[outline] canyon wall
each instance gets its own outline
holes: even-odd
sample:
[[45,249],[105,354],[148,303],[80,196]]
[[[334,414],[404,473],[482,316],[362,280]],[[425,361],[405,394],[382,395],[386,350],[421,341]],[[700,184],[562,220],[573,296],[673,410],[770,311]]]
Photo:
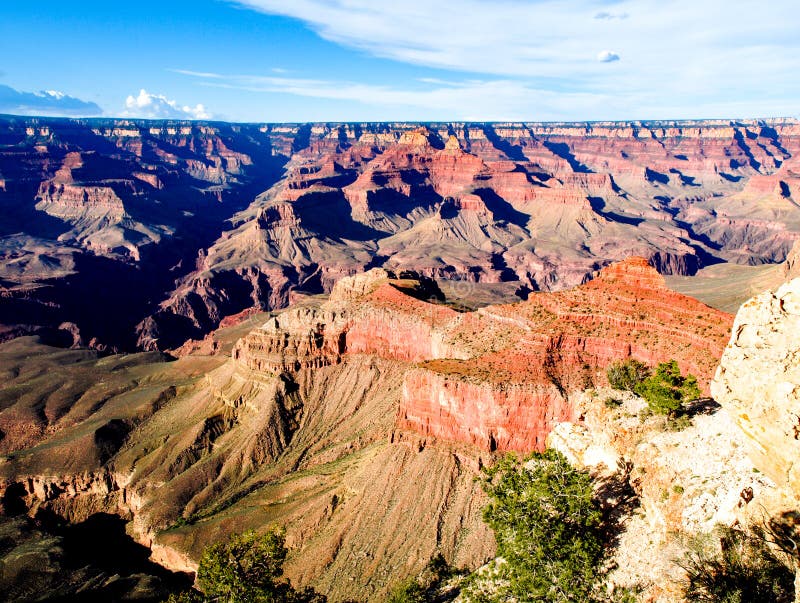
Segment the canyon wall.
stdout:
[[429,278],[377,269],[339,281],[328,299],[310,297],[279,313],[255,315],[216,334],[217,343],[230,339],[224,332],[245,333],[234,343],[193,350],[174,362],[157,353],[99,357],[96,351],[52,349],[24,336],[0,345],[0,363],[7,386],[0,387],[0,499],[6,512],[54,513],[76,523],[105,512],[130,520],[129,531],[152,551],[153,558],[174,570],[193,571],[204,547],[230,533],[277,523],[287,528],[287,574],[299,584],[312,584],[337,601],[357,596],[379,601],[400,578],[414,575],[439,553],[455,566],[477,567],[491,557],[495,545],[480,513],[484,500],[475,476],[502,451],[541,449],[557,423],[581,420],[575,397],[586,388],[604,384],[606,364],[630,356],[653,362],[675,358],[684,370],[693,370],[705,388],[726,337],[732,317],[664,288],[662,277],[640,257],[604,268],[587,284],[560,292],[532,294],[526,302],[488,306],[468,313],[449,306]]
[[[0,281],[0,337],[36,332],[62,345],[87,345],[102,349],[177,349],[189,339],[200,340],[231,315],[285,307],[298,294],[328,292],[339,278],[378,266],[397,271],[409,269],[434,278],[487,284],[516,283],[519,291],[564,289],[586,281],[597,268],[632,255],[644,257],[663,274],[690,274],[712,263],[780,263],[800,233],[796,157],[800,144],[800,128],[794,120],[596,123],[589,124],[481,123],[246,124],[5,118],[0,121]],[[103,311],[114,307],[122,319]]]
[[746,437],[749,453],[758,467],[780,485],[800,497],[800,476],[796,464],[800,450],[800,331],[800,279],[793,279],[773,290],[765,291],[746,302],[737,313],[730,341],[726,347],[712,385],[712,394],[729,412]]

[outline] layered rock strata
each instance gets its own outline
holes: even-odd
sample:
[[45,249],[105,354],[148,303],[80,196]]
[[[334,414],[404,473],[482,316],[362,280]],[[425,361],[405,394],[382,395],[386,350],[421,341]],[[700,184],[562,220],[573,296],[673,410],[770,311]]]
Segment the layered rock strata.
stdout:
[[189,339],[200,341],[228,317],[285,307],[299,295],[328,292],[340,278],[377,266],[397,271],[411,269],[433,278],[492,285],[514,282],[518,291],[565,289],[584,282],[600,267],[632,255],[643,256],[663,274],[684,275],[721,262],[752,265],[781,262],[800,233],[797,156],[800,130],[794,120],[603,123],[599,124],[481,123],[244,124],[3,118],[0,129],[0,338],[35,332],[63,345],[87,345],[102,349],[178,349]]
[[[228,349],[224,333],[216,336],[218,354],[206,357],[199,350],[170,363],[155,353],[101,358],[93,351],[63,351],[21,337],[0,347],[9,387],[0,389],[0,425],[4,457],[0,465],[0,497],[6,510],[49,511],[78,523],[102,511],[130,519],[130,531],[162,563],[179,570],[193,570],[204,547],[230,533],[277,523],[285,526],[291,550],[286,573],[299,584],[312,584],[337,601],[359,597],[381,600],[399,578],[414,575],[439,552],[453,565],[477,567],[494,553],[490,532],[481,520],[482,494],[474,477],[500,451],[541,449],[556,423],[581,419],[575,393],[603,381],[607,363],[632,356],[652,362],[675,358],[684,370],[693,370],[705,388],[724,342],[729,316],[665,289],[660,276],[640,257],[606,269],[586,285],[562,292],[533,294],[528,301],[461,312],[448,306],[427,279],[378,269],[339,281],[328,300],[309,298],[294,308],[266,317]],[[246,331],[248,321],[228,328]]]

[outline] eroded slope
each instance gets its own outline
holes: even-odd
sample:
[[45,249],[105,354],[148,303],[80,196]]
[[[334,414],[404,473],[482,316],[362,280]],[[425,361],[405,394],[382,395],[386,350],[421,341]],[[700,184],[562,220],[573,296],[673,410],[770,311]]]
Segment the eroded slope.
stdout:
[[457,566],[477,567],[493,553],[492,537],[479,518],[483,499],[474,477],[496,451],[541,449],[555,423],[579,419],[572,394],[603,380],[607,363],[630,355],[651,362],[676,358],[683,369],[695,372],[705,388],[724,343],[731,317],[664,288],[663,279],[641,257],[608,267],[586,285],[563,292],[534,294],[529,301],[463,313],[441,304],[421,300],[441,296],[428,279],[376,270],[339,281],[328,300],[314,299],[265,319],[235,344],[228,358],[223,344],[212,357],[197,351],[170,363],[153,354],[98,359],[94,352],[50,349],[25,339],[3,344],[2,351],[10,361],[0,418],[6,455],[0,467],[6,508],[46,509],[77,522],[102,511],[125,516],[136,539],[152,548],[154,559],[174,569],[192,570],[204,546],[231,532],[277,523],[285,526],[292,551],[287,570],[296,581],[315,585],[337,600],[353,597],[379,598],[403,576],[415,574],[437,552]]

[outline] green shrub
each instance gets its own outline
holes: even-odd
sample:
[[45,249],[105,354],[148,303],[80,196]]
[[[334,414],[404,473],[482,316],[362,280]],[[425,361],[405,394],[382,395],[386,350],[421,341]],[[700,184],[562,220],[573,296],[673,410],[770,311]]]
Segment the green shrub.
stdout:
[[686,571],[689,583],[684,597],[691,603],[790,603],[794,598],[794,574],[779,559],[760,535],[726,527],[717,529],[711,542],[696,541],[687,555],[679,564]]
[[666,415],[672,419],[681,408],[684,402],[699,398],[701,394],[695,377],[689,374],[683,377],[675,359],[668,362],[659,364],[654,374],[639,383],[635,388],[636,393],[646,400],[650,409],[656,413]]
[[650,368],[645,364],[634,359],[628,359],[628,360],[616,362],[607,367],[606,374],[611,387],[618,390],[634,392],[636,387],[650,375]]
[[602,575],[600,567],[604,552],[600,529],[602,516],[593,498],[592,484],[589,475],[571,467],[564,456],[552,449],[542,453],[534,453],[526,464],[521,464],[515,455],[509,455],[490,468],[484,469],[483,488],[490,498],[483,512],[484,520],[493,530],[497,544],[497,554],[503,561],[494,563],[492,568],[499,580],[488,591],[473,582],[465,591],[469,601],[596,601]]
[[249,532],[231,535],[227,542],[214,544],[204,550],[197,573],[198,592],[194,590],[170,597],[168,603],[209,603],[214,602],[239,603],[324,603],[327,598],[311,589],[295,590],[288,580],[282,580],[283,566],[287,553],[283,531],[273,529],[264,534]]

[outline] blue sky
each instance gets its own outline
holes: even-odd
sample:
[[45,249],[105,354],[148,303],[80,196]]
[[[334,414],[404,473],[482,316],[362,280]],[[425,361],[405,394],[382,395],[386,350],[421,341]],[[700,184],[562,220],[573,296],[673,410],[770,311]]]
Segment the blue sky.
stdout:
[[800,14],[793,0],[773,0],[764,9],[740,0],[557,0],[163,0],[113,1],[0,0],[0,111],[13,113],[217,119],[239,121],[495,120],[577,120],[797,116],[800,96]]

